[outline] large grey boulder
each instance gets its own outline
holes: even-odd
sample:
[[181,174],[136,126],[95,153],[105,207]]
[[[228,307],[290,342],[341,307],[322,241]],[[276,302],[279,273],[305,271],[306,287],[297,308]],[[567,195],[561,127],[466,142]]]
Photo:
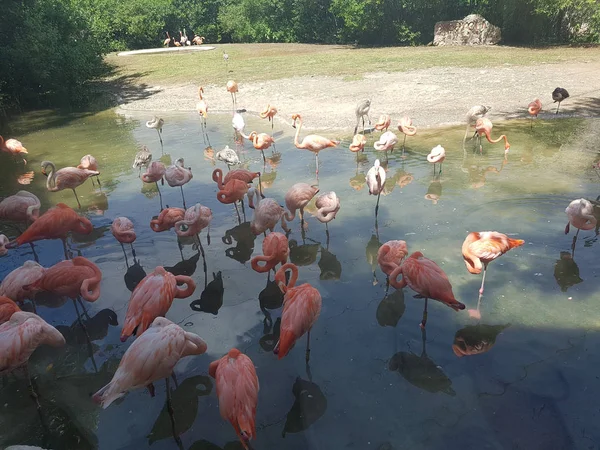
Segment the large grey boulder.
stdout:
[[501,39],[501,29],[493,25],[480,15],[474,14],[466,16],[463,20],[446,21],[435,23],[433,45],[444,46],[473,45],[490,45],[497,44]]

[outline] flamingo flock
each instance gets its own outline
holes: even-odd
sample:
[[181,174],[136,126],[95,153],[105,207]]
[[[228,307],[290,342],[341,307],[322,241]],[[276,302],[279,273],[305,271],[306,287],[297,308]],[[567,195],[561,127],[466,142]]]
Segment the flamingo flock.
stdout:
[[[307,226],[304,213],[309,210],[325,228],[329,247],[329,224],[340,214],[342,201],[334,191],[321,192],[319,185],[319,151],[341,145],[339,141],[316,135],[299,138],[303,123],[301,114],[291,114],[295,147],[315,153],[317,185],[299,181],[290,187],[281,204],[277,199],[263,196],[261,173],[240,168],[231,170],[239,161],[237,151],[228,147],[216,153],[216,159],[227,164],[227,174],[219,167],[211,173],[217,200],[224,205],[234,205],[241,226],[240,206],[245,217],[245,199],[253,214],[249,227],[251,239],[263,233],[262,252],[251,259],[251,268],[258,274],[267,274],[267,286],[272,282],[277,297],[283,298],[278,337],[272,349],[277,359],[298,357],[293,347],[306,335],[305,363],[309,373],[311,332],[319,318],[324,302],[319,290],[309,283],[297,284],[300,274],[292,254],[297,244],[287,239],[298,212],[303,239]],[[47,268],[30,260],[8,274],[0,285],[0,374],[27,367],[29,358],[39,345],[64,346],[66,340],[56,328],[34,313],[22,311],[26,300],[35,303],[36,295],[43,292],[72,299],[79,318],[79,305],[87,315],[84,302],[102,301],[103,274],[94,262],[82,256],[70,257],[66,242],[71,233],[88,235],[94,231],[93,223],[62,202],[41,214],[41,201],[28,191],[20,191],[0,202],[0,220],[27,227],[11,239],[0,234],[0,257],[22,245],[50,239],[62,239],[65,259]],[[179,359],[207,354],[208,345],[202,338],[166,318],[173,302],[193,296],[197,286],[192,276],[174,273],[159,264],[149,273],[139,277],[129,299],[120,338],[122,342],[133,341],[124,353],[111,381],[92,395],[91,400],[106,408],[132,390],[147,388],[151,396],[155,395],[154,383],[164,378],[174,437],[179,443],[172,410],[170,380]],[[187,208],[183,187],[194,180],[191,167],[186,167],[183,157],[168,166],[152,159],[152,153],[145,145],[135,156],[133,164],[143,183],[154,183],[160,197],[160,212],[146,225],[156,233],[173,229],[177,238],[191,238],[201,253],[206,275],[206,254],[200,238],[202,230],[207,229],[206,239],[209,246],[212,209],[199,203]],[[458,312],[466,310],[466,304],[456,298],[449,275],[438,264],[418,250],[410,253],[405,240],[392,240],[381,244],[377,236],[367,255],[374,269],[377,265],[386,276],[386,295],[390,287],[399,291],[409,287],[424,302],[420,326],[424,333],[428,320],[428,300],[435,300]],[[256,412],[258,406],[259,378],[253,361],[239,349],[234,348],[208,365],[208,373],[215,379],[220,415],[230,423],[243,447],[249,449],[251,440],[257,439]],[[482,274],[476,309],[468,309],[469,318],[479,320],[488,264],[508,252],[524,245],[525,241],[496,231],[469,232],[462,244],[462,254],[468,274]],[[91,155],[84,155],[77,167],[58,168],[50,161],[42,161],[41,168],[48,178],[46,185],[50,193],[71,188],[81,209],[76,189],[90,178],[100,185],[98,161]],[[573,226],[578,229],[572,244],[574,249],[579,230],[597,229],[600,203],[582,198],[571,202],[566,209],[568,222],[565,233]],[[403,172],[387,177],[388,167],[377,159],[364,178],[370,195],[378,196],[375,211],[376,228],[381,194],[386,195],[386,184],[403,186],[409,176]],[[264,151],[276,145],[273,136],[255,131],[244,135],[245,122],[237,110],[238,84],[231,79],[225,87],[232,97],[234,129],[262,153],[263,163],[267,162]],[[511,147],[505,134],[492,139],[492,122],[485,116],[491,107],[479,105],[467,113],[467,133],[472,126],[480,147],[483,136],[492,144],[504,140],[506,154]],[[124,244],[129,244],[135,262],[136,229],[132,219],[122,216],[113,218],[110,230],[128,260]],[[398,135],[388,130],[393,122],[391,116],[383,113],[373,128],[381,133],[373,145],[374,150],[391,153],[399,142]],[[365,100],[356,107],[357,122],[349,149],[358,154],[363,152],[368,141],[365,135],[365,116],[369,124],[370,100]],[[169,187],[179,187],[183,207],[163,207],[159,181],[163,186],[165,179]],[[441,174],[447,151],[439,144],[424,158],[433,165],[434,178]],[[206,279],[203,299],[214,291],[222,303],[222,277],[219,271],[209,285]],[[405,116],[398,121],[398,131],[404,134],[403,152],[407,136],[416,136],[417,130],[410,118]],[[1,139],[0,149],[13,155],[28,154],[19,141]],[[197,109],[204,130],[209,112],[203,89],[199,87]],[[162,146],[164,119],[156,117],[146,123],[148,128],[156,129]],[[270,121],[272,131],[277,109],[269,103],[259,116]],[[541,100],[537,99],[530,103],[527,110],[533,120],[542,110]],[[566,90],[557,88],[553,97],[559,104],[569,96]],[[361,119],[363,124],[362,133],[356,134]],[[459,357],[469,353],[453,350]],[[284,232],[275,231],[279,225]]]

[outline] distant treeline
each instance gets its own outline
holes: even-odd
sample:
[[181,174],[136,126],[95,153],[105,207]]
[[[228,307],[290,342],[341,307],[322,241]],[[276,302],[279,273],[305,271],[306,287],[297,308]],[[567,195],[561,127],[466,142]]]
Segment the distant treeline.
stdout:
[[85,101],[86,83],[104,73],[102,55],[109,51],[155,47],[161,45],[168,30],[176,39],[184,28],[190,40],[194,34],[206,37],[206,43],[249,42],[294,42],[356,44],[368,46],[395,45],[422,45],[433,41],[433,27],[437,21],[459,19],[471,13],[481,14],[493,24],[502,27],[503,43],[515,45],[546,45],[568,43],[600,42],[600,0],[125,0],[0,0],[0,109],[17,106],[27,107],[81,103]]

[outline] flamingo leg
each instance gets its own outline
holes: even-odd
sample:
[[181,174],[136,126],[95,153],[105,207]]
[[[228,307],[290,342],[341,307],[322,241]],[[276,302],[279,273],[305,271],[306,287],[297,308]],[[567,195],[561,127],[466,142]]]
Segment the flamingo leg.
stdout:
[[263,198],[264,199],[265,197],[262,190],[262,185],[260,172],[258,177],[259,179],[259,192],[261,196],[261,198]]
[[72,190],[74,194],[78,204],[79,209],[81,209],[81,205],[75,190],[73,187]]
[[427,313],[428,302],[428,298],[425,298],[425,302],[422,319],[420,326],[423,330],[425,328],[427,321],[428,311]]
[[241,224],[241,219],[237,205],[237,204],[238,203],[234,202],[235,209],[237,214],[239,223]]
[[96,176],[96,178],[97,182],[100,187],[102,186],[100,180],[99,176]]
[[[81,318],[77,305],[76,299],[73,299],[73,304],[74,304],[77,316],[77,320],[83,331],[86,338],[89,355],[96,374],[98,370],[93,354],[93,348],[91,342],[92,342],[87,329]],[[89,320],[89,314],[88,317]],[[79,301],[79,296],[78,299]]]
[[157,189],[159,194],[160,202],[161,212],[163,209],[162,195],[160,189],[158,185],[158,182],[155,182],[156,186]]
[[183,191],[183,187],[181,185],[180,187],[183,203],[183,208],[186,209],[187,209],[184,195]]
[[179,449],[183,447],[181,440],[177,432],[172,402],[170,384],[170,380],[168,376],[166,379],[165,377],[166,387],[166,396],[167,410],[169,414],[173,436],[175,441],[178,445]]
[[480,309],[481,301],[483,296],[485,279],[487,271],[487,264],[484,264],[484,269],[482,279],[482,283],[479,292],[478,300],[477,305],[477,309],[475,310],[468,310],[470,317],[477,319],[481,319]]
[[123,243],[121,243],[121,246],[124,254],[125,260],[127,267],[129,267],[128,262],[128,261],[125,249]]
[[41,418],[41,406],[39,402],[39,397],[35,390],[32,379],[29,372],[28,365],[26,362],[24,368],[26,376],[28,380],[28,386],[30,393],[31,398],[33,399],[36,405],[37,410]]
[[377,219],[378,214],[379,204],[381,192],[379,192],[377,199],[377,201],[375,211],[375,215]]
[[60,240],[62,240],[64,253],[65,260],[69,260],[68,251],[67,249],[66,238],[62,239]]
[[358,127],[360,120],[361,119],[357,117],[357,120],[356,125],[354,131],[354,133],[352,134],[356,135]]
[[330,236],[328,228],[328,223],[326,223],[326,248],[328,249],[329,246]]
[[203,260],[203,267],[205,275],[205,285],[206,283],[207,265],[206,263],[205,252],[201,242],[199,234],[197,235],[196,235],[201,253]]
[[318,181],[319,169],[318,152],[315,153],[316,161],[316,175]]
[[156,130],[160,141],[161,147],[163,146],[163,143],[161,135],[161,131],[157,128]]
[[30,246],[32,250],[34,257],[35,262],[38,262],[39,264],[39,256],[38,256],[33,243],[30,243]]
[[558,102],[557,108],[555,114],[558,114],[559,109],[560,105],[561,102]]
[[306,357],[306,363],[308,364],[310,357],[310,330],[308,330],[307,335],[307,340]]
[[576,244],[579,232],[580,232],[580,229],[577,229],[577,231],[573,239],[571,248],[572,250],[573,255],[574,253]]
[[243,198],[240,201],[243,215],[244,219],[245,222],[246,220],[245,208]]
[[266,156],[265,158],[264,150],[261,150],[262,155],[264,164],[266,164]]
[[365,127],[364,114],[362,117],[362,121],[363,135],[365,134]]
[[387,297],[389,290],[390,283],[389,280],[389,276],[386,276],[386,286],[385,297]]
[[130,243],[132,253],[134,260],[136,256],[136,254],[132,243]]

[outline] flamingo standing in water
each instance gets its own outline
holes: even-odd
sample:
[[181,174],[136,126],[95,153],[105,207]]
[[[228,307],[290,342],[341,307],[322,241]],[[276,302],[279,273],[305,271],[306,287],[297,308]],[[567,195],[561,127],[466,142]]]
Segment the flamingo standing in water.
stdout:
[[238,179],[243,181],[248,184],[252,183],[254,179],[258,177],[260,187],[260,180],[261,172],[252,172],[246,169],[236,169],[227,173],[223,179],[223,173],[221,169],[218,168],[213,171],[212,176],[213,181],[217,183],[218,188],[221,189],[232,179]]
[[374,125],[375,130],[380,131],[387,131],[389,127],[391,124],[391,119],[390,115],[386,114],[382,114],[379,118],[378,122]]
[[162,147],[163,145],[162,136],[162,129],[164,124],[164,120],[155,116],[151,120],[146,122],[146,127],[151,129],[155,129],[157,132],[161,146]]
[[387,131],[380,136],[379,140],[374,143],[374,148],[379,151],[384,151],[386,156],[386,161],[388,157],[387,154],[388,150],[393,151],[395,145],[397,144],[398,140],[397,136],[391,131]]
[[225,148],[217,152],[215,156],[217,160],[224,161],[227,166],[230,171],[231,166],[240,164],[240,159],[236,152],[227,145]]
[[[94,171],[98,171],[98,166],[97,161],[94,156],[93,156],[89,154],[84,156],[80,159],[80,164],[76,167],[79,169],[85,169]],[[101,185],[100,180],[98,174],[96,177],[99,186]],[[94,178],[90,178],[92,179],[92,184],[94,184]]]
[[185,198],[183,191],[183,185],[188,183],[193,177],[192,173],[191,168],[184,167],[184,158],[178,158],[175,162],[175,164],[170,166],[166,168],[165,173],[165,178],[170,187],[180,187],[183,203],[183,207],[186,208]]
[[41,203],[38,197],[31,193],[26,191],[18,191],[17,193],[4,199],[0,203],[0,219],[22,223],[34,222],[39,216]]
[[409,117],[405,116],[398,122],[398,130],[404,134],[404,138],[402,146],[402,151],[403,151],[402,155],[404,156],[406,137],[408,136],[412,136],[416,135],[417,131],[416,127],[412,125],[412,121]]
[[242,115],[236,112],[233,114],[232,121],[232,126],[236,131],[238,133],[243,137],[244,136],[243,134],[245,126],[245,122]]
[[228,80],[226,87],[227,91],[231,94],[233,106],[233,110],[235,111],[237,103],[237,99],[238,85],[236,81],[232,80],[230,80],[229,82]]
[[24,286],[29,286],[41,279],[44,274],[45,269],[41,265],[34,261],[28,260],[21,266],[11,272],[5,277],[0,285],[0,296],[4,296],[9,298],[16,302],[23,303],[25,299],[29,298],[32,299],[32,296],[36,291],[30,288],[24,290]]
[[558,113],[561,102],[563,101],[570,96],[567,90],[563,88],[558,87],[552,92],[552,96],[554,103],[558,102],[557,109],[555,114],[557,114]]
[[65,257],[67,258],[66,238],[69,231],[76,232],[82,234],[90,234],[93,230],[93,226],[87,218],[80,216],[70,207],[62,203],[58,203],[55,207],[50,209],[43,214],[34,222],[18,237],[6,247],[11,248],[16,247],[23,244],[45,239],[62,239]]
[[483,268],[483,274],[481,287],[479,291],[479,296],[476,310],[469,310],[469,315],[480,320],[480,303],[483,295],[485,278],[488,264],[510,250],[523,245],[526,241],[519,239],[513,239],[502,233],[494,231],[487,231],[485,232],[471,232],[466,238],[462,246],[462,252],[465,263],[468,270],[471,274],[480,274]]
[[299,136],[303,124],[302,117],[298,114],[292,114],[293,123],[292,126],[296,129],[296,121],[299,121],[294,140],[295,148],[302,149],[306,149],[315,153],[316,163],[316,175],[318,180],[319,167],[318,166],[318,155],[321,150],[339,145],[340,141],[333,140],[317,135],[306,135],[300,144],[299,140]]
[[207,349],[207,344],[198,335],[184,331],[181,327],[163,317],[156,317],[146,332],[137,338],[125,352],[111,381],[92,396],[95,402],[100,404],[104,409],[127,392],[136,389],[147,387],[154,397],[154,387],[152,383],[164,378],[167,383],[167,398],[170,406],[170,396],[169,379],[175,366],[180,359],[187,356],[204,354]]
[[196,105],[196,109],[199,115],[202,117],[203,125],[206,126],[206,120],[208,112],[208,106],[206,101],[203,97],[203,93],[204,91],[202,86],[201,85],[198,89],[198,94],[199,100]]
[[466,119],[467,126],[466,127],[465,134],[463,140],[463,146],[466,141],[469,131],[471,125],[475,125],[478,119],[483,118],[492,108],[489,106],[479,105],[475,105],[467,112]]
[[533,125],[533,119],[537,117],[539,113],[542,109],[542,104],[540,99],[536,98],[535,100],[529,103],[528,108],[528,113],[530,114],[531,118],[531,125],[531,129]]
[[132,167],[133,168],[139,168],[139,178],[141,175],[141,168],[143,167],[147,168],[152,160],[152,154],[150,150],[144,145],[141,150],[136,153]]
[[403,260],[408,254],[408,250],[406,242],[403,240],[389,240],[379,248],[377,254],[377,261],[381,270],[387,277],[387,288],[389,288],[389,277],[395,269],[396,270],[401,264]]
[[[357,153],[360,152],[364,152],[364,148],[367,142],[367,138],[362,134],[358,134],[354,135],[353,140],[349,147],[350,151]],[[357,155],[357,162],[358,160],[358,153]]]
[[[425,303],[422,320],[420,324],[421,328],[425,328],[427,320],[427,310],[428,298],[442,302],[456,311],[465,309],[465,305],[457,301],[454,296],[451,285],[445,272],[433,261],[423,256],[422,252],[414,252],[399,266],[393,270],[389,277],[390,285],[397,289],[401,289],[408,285],[413,290],[418,294],[418,298],[425,298]],[[401,273],[402,279],[397,282],[397,278]]]
[[248,449],[248,442],[256,437],[255,420],[259,388],[259,381],[252,360],[237,349],[233,347],[227,354],[218,360],[212,362],[209,366],[209,373],[216,381],[216,389],[221,417],[231,423],[241,443],[246,450]]
[[134,225],[131,220],[126,217],[118,217],[113,220],[111,227],[111,231],[113,235],[116,239],[121,245],[126,259],[127,261],[127,257],[125,251],[124,244],[130,244],[133,256],[135,259],[135,252],[133,248],[133,243],[136,239],[136,234],[134,229]]
[[246,136],[247,135],[241,135],[251,141],[255,149],[260,150],[262,154],[264,163],[266,164],[266,158],[264,154],[264,151],[273,145],[275,141],[274,141],[273,137],[265,133],[258,133],[254,130],[250,135]]
[[[27,149],[23,146],[21,142],[15,139],[11,139],[5,140],[0,134],[0,152],[4,152],[16,157],[19,157],[24,154],[28,154]],[[27,165],[27,162],[23,157],[23,163]]]
[[[310,330],[320,315],[322,303],[322,299],[319,291],[307,283],[295,287],[298,276],[298,267],[294,264],[290,263],[286,263],[276,272],[275,280],[283,293],[285,294],[283,309],[281,320],[280,337],[273,352],[278,355],[278,359],[285,357],[297,341],[306,333],[307,337],[306,362],[308,363],[310,356]],[[286,285],[285,274],[288,269],[291,270],[291,276],[289,281]]]
[[241,222],[241,217],[240,217],[236,202],[239,201],[241,202],[243,212],[245,216],[243,201],[243,199],[247,192],[248,192],[249,186],[245,181],[238,179],[230,179],[217,193],[217,198],[221,203],[225,204],[229,204],[233,203],[235,207],[238,218]]
[[148,165],[145,173],[141,177],[143,182],[148,183],[155,183],[157,189],[159,194],[161,209],[162,210],[163,206],[162,199],[162,195],[158,185],[158,181],[164,184],[163,178],[166,172],[166,167],[162,162],[158,161],[153,161]]
[[[250,208],[254,209],[253,217],[250,224],[250,228],[253,234],[256,235],[263,233],[268,229],[272,232],[279,221],[281,220],[282,227],[285,231],[289,231],[285,222],[285,210],[277,201],[271,198],[261,198],[255,188],[250,188],[248,191],[248,199]],[[256,204],[254,199],[256,196]]]
[[326,228],[327,242],[329,242],[329,236],[328,223],[336,218],[337,213],[340,209],[341,206],[340,199],[334,191],[330,191],[319,195],[316,199],[315,206],[318,209],[314,215],[320,223],[326,223]]
[[317,187],[309,185],[305,183],[296,183],[288,190],[285,196],[285,203],[288,210],[285,214],[285,219],[289,222],[293,221],[297,210],[299,210],[301,221],[301,226],[304,227],[304,209],[306,206],[319,191]]
[[184,219],[185,215],[185,210],[181,208],[175,207],[171,207],[163,209],[157,218],[150,221],[150,226],[153,231],[157,232],[161,232],[166,231],[174,227],[176,223]]
[[441,145],[437,145],[437,146],[433,148],[427,156],[427,162],[433,163],[433,167],[434,175],[435,177],[435,164],[439,162],[440,166],[439,172],[441,175],[442,169],[442,164],[445,159],[446,155],[445,149]]
[[[186,298],[192,295],[196,287],[195,283],[190,277],[182,275],[175,276],[161,266],[157,266],[154,271],[146,276],[136,287],[132,293],[128,306],[125,321],[121,335],[121,341],[125,342],[133,333],[140,337],[158,316],[165,316],[175,298]],[[186,284],[185,289],[178,287],[182,284]]]
[[71,189],[75,195],[79,208],[82,208],[75,189],[81,185],[90,177],[99,175],[98,171],[85,169],[81,169],[74,167],[66,167],[57,171],[55,165],[49,161],[43,161],[41,165],[43,173],[46,173],[48,166],[50,169],[48,175],[46,186],[49,192],[57,192],[66,189]]
[[[263,254],[252,258],[251,265],[254,270],[259,273],[265,273],[273,270],[278,263],[283,265],[287,262],[289,254],[288,238],[284,234],[277,232],[273,232],[264,238],[262,246]],[[259,264],[264,261],[264,265]]]
[[565,210],[569,220],[565,228],[565,234],[568,234],[570,230],[570,225],[572,225],[578,229],[573,239],[572,248],[572,252],[574,253],[576,241],[580,230],[594,230],[597,224],[597,219],[594,215],[594,206],[588,199],[580,198],[582,199],[573,200]]
[[[208,228],[213,217],[211,209],[198,203],[188,209],[187,208],[183,219],[175,223],[175,228],[176,234],[180,237],[195,236],[199,245],[203,259],[205,274],[207,270],[204,250],[200,239],[199,234],[204,228]],[[210,246],[210,230],[207,233],[207,241]]]
[[380,196],[384,188],[386,180],[386,175],[385,171],[381,165],[379,159],[376,159],[374,166],[369,169],[365,178],[368,186],[370,195],[377,195],[377,202],[375,210],[375,215],[377,219]]
[[484,117],[477,120],[475,127],[476,132],[479,136],[480,142],[480,154],[482,151],[481,140],[481,136],[485,135],[486,139],[491,143],[496,143],[503,139],[505,143],[505,157],[511,147],[505,135],[500,135],[497,139],[493,140],[490,135],[492,130],[493,126],[492,122],[488,119]]
[[0,325],[4,323],[9,321],[13,314],[21,310],[17,304],[13,300],[8,297],[0,295]]
[[276,108],[275,107],[268,104],[265,109],[265,110],[260,113],[259,114],[259,115],[262,119],[267,118],[271,123],[271,127],[273,131],[274,121],[274,117],[277,113],[278,112]]

